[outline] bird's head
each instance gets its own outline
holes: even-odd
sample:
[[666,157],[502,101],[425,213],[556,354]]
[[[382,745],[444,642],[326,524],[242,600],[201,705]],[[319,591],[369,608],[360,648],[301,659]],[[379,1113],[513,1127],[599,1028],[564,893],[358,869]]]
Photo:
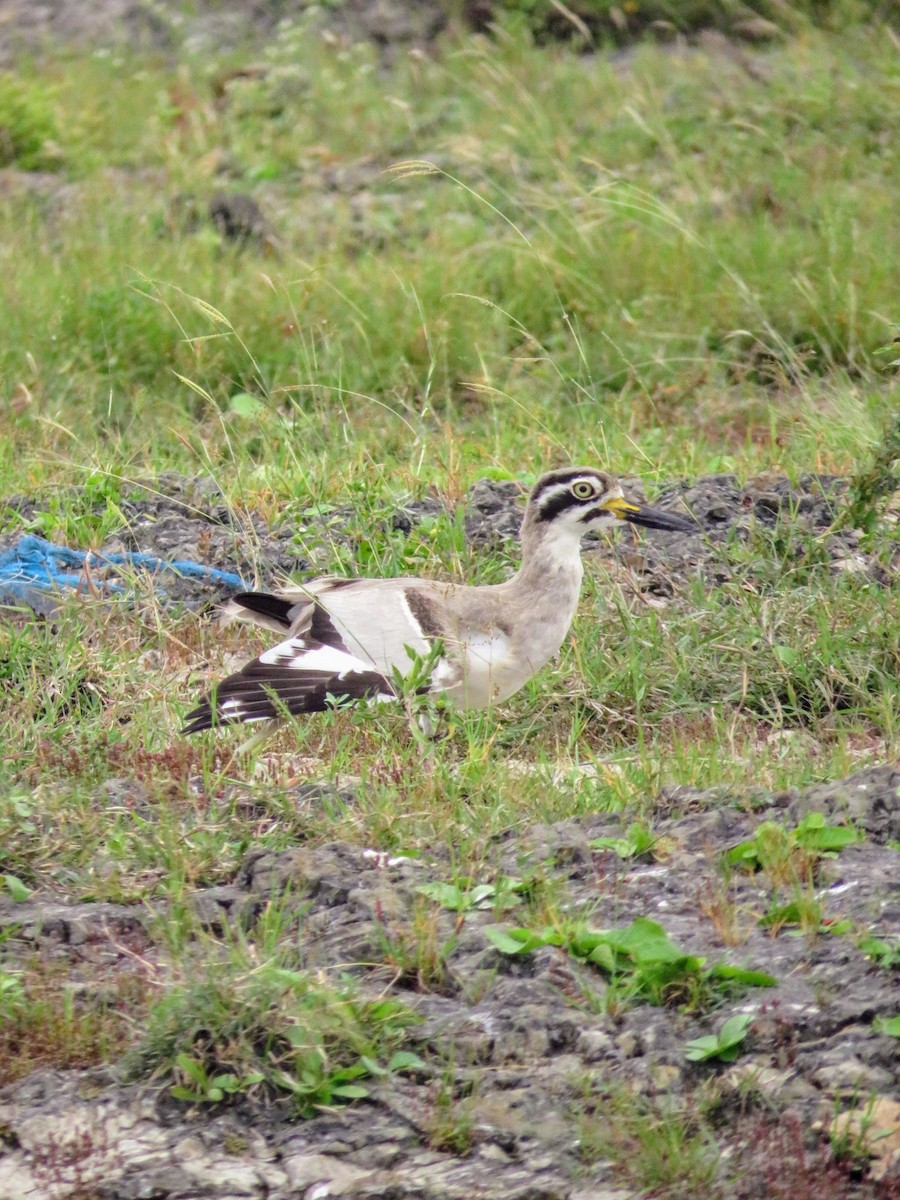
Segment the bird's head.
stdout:
[[526,513],[526,523],[537,532],[558,534],[568,533],[579,538],[590,532],[615,526],[624,521],[657,529],[686,532],[697,529],[694,522],[681,516],[627,500],[618,481],[609,473],[590,467],[569,467],[548,472],[540,478],[531,492]]

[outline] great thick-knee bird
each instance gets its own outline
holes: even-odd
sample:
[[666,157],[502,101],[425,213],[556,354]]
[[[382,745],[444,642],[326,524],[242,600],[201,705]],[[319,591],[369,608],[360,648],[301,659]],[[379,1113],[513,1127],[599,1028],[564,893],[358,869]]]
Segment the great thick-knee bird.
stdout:
[[521,567],[507,582],[478,586],[413,578],[353,579],[326,577],[273,593],[242,593],[229,600],[225,618],[246,620],[276,632],[279,642],[220,683],[186,718],[184,732],[191,733],[226,724],[277,719],[326,709],[364,698],[399,699],[398,678],[427,663],[427,677],[417,679],[418,690],[445,697],[461,708],[485,708],[512,695],[558,652],[574,618],[582,581],[581,540],[586,533],[627,522],[665,530],[692,530],[695,523],[677,515],[629,502],[614,476],[588,466],[553,470],[540,478],[529,496],[521,532]]

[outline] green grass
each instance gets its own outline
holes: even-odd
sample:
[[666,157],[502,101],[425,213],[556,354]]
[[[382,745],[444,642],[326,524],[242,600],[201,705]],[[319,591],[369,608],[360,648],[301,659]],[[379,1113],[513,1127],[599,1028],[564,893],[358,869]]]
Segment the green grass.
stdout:
[[[188,62],[174,72],[149,62],[127,77],[145,93],[124,99],[121,65],[103,58],[48,67],[68,172],[81,186],[49,219],[44,205],[4,204],[4,375],[23,398],[12,436],[21,447],[56,449],[77,473],[97,464],[127,474],[135,459],[239,473],[253,491],[284,487],[286,475],[334,495],[373,458],[421,486],[462,462],[466,480],[490,463],[519,474],[524,462],[576,454],[652,471],[778,462],[793,470],[821,463],[844,471],[869,445],[890,405],[875,353],[890,337],[900,286],[883,249],[890,237],[897,178],[890,147],[893,48],[880,31],[853,30],[836,40],[814,30],[760,55],[761,79],[708,51],[642,47],[624,70],[599,58],[586,70],[564,50],[533,50],[524,38],[453,45],[434,61],[411,54],[386,81],[365,48],[331,50],[285,33],[263,79],[233,82],[224,107],[213,104],[209,66]],[[167,233],[165,199],[184,189],[208,195],[222,153],[232,159],[236,186],[258,187],[285,249],[277,261],[220,251],[216,238]],[[361,171],[362,195],[320,191],[329,167]],[[229,398],[238,391],[258,395],[267,407],[254,421],[228,417]],[[338,424],[346,426],[340,479],[328,470]],[[440,173],[391,172],[391,165],[426,158]],[[821,426],[836,409],[853,415],[843,430]],[[84,117],[66,125],[76,90]],[[84,427],[89,414],[103,426],[99,436]],[[377,428],[379,454],[363,453]]]
[[149,1010],[139,1038],[126,1057],[125,1068],[130,1077],[149,1078],[182,1102],[214,1104],[238,1095],[287,1095],[300,1115],[312,1115],[317,1107],[337,1105],[369,1094],[363,1080],[388,1073],[390,1063],[409,1066],[412,1056],[396,1059],[390,1054],[415,1016],[400,1003],[381,997],[367,1000],[357,995],[349,980],[322,980],[293,967],[284,951],[270,944],[285,935],[284,914],[270,908],[259,923],[262,932],[252,943],[241,938],[229,945],[201,938],[193,962],[188,961],[183,978],[170,983]]
[[628,1090],[601,1086],[595,1090],[589,1088],[578,1113],[580,1151],[585,1160],[612,1159],[624,1183],[672,1195],[700,1189],[713,1195],[719,1194],[715,1185],[721,1177],[720,1156],[709,1111],[715,1106],[705,1099],[699,1106],[678,1103],[674,1098],[662,1098],[657,1102],[633,1095]]
[[86,987],[69,978],[66,964],[49,964],[35,956],[25,970],[12,974],[0,973],[0,1086],[4,1086],[41,1067],[68,1069],[89,1067],[117,1058],[131,1041],[133,1024],[140,1021],[144,1008],[143,982],[138,973],[98,971],[91,987]]
[[[531,481],[548,465],[579,459],[642,475],[651,495],[662,482],[711,472],[820,471],[857,476],[858,519],[887,563],[892,526],[876,523],[892,495],[896,364],[882,352],[896,332],[900,282],[889,253],[896,226],[896,45],[883,27],[851,24],[836,35],[800,20],[792,37],[735,58],[707,48],[639,45],[624,60],[535,46],[513,22],[492,39],[450,38],[433,57],[411,51],[386,75],[369,49],[321,43],[302,28],[287,29],[265,55],[262,77],[226,80],[225,71],[247,63],[67,56],[23,65],[15,96],[42,97],[25,115],[52,149],[60,190],[1,199],[0,493],[41,497],[40,532],[77,547],[96,547],[118,527],[134,482],[166,469],[214,477],[231,506],[297,522],[335,506],[353,506],[353,548],[310,535],[298,539],[319,570],[497,580],[513,566],[512,550],[473,551],[458,516],[438,517],[406,538],[388,527],[396,501],[437,489],[452,507],[482,475]],[[502,834],[603,810],[648,823],[662,785],[795,788],[896,757],[900,649],[890,593],[864,576],[832,576],[820,544],[783,525],[721,549],[731,583],[681,582],[667,608],[649,608],[619,575],[591,564],[578,620],[560,659],[494,715],[457,715],[427,761],[402,717],[387,711],[337,712],[294,724],[265,748],[237,757],[241,731],[185,742],[177,733],[182,715],[230,653],[249,654],[257,641],[160,607],[72,602],[49,624],[14,615],[0,622],[0,741],[17,749],[0,764],[0,871],[49,896],[184,906],[197,888],[232,881],[246,851],[338,840],[426,857],[440,846],[447,880],[495,880]],[[216,1089],[258,1090],[260,1017],[272,1007],[284,1018],[262,1058],[290,1057],[290,1025],[311,994],[323,1040],[303,1107],[323,1101],[364,1056],[383,1065],[391,1051],[340,982],[255,976],[232,947],[162,927],[169,956],[139,1061],[202,1102]],[[63,1066],[67,1039],[86,1047],[79,1063],[117,1052],[123,1037],[119,1016],[81,1028],[61,980],[10,979],[17,1020]],[[213,230],[179,231],[168,201],[227,186],[256,194],[280,243],[271,256],[221,245]],[[385,928],[385,956],[406,981],[437,988],[452,950],[424,900],[407,928]],[[355,803],[298,807],[292,787],[310,776],[358,781]],[[678,1127],[678,1152],[701,1180],[711,1171],[706,1136]],[[226,1039],[189,1067],[191,1026],[200,1021]],[[353,1045],[324,1050],[334,1013],[352,1016]],[[229,963],[208,995],[189,975]],[[238,1043],[239,1070],[218,1050]],[[6,1046],[10,1077],[25,1068]]]

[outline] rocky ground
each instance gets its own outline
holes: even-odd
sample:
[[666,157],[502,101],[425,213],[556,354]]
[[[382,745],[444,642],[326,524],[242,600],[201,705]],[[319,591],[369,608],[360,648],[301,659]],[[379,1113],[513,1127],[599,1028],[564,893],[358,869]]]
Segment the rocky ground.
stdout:
[[[423,886],[453,877],[449,851],[437,845],[430,861],[392,858],[345,843],[247,855],[233,883],[195,894],[196,915],[210,929],[248,922],[288,886],[297,899],[303,965],[312,970],[353,962],[368,993],[389,988],[421,1017],[408,1040],[425,1062],[449,1055],[455,1067],[449,1085],[440,1068],[424,1067],[373,1085],[368,1100],[300,1122],[280,1108],[241,1101],[221,1110],[187,1111],[163,1090],[124,1081],[114,1068],[34,1074],[0,1092],[0,1198],[15,1200],[267,1197],[419,1197],[429,1200],[622,1200],[637,1194],[601,1147],[611,1087],[686,1114],[715,1086],[719,1159],[712,1197],[896,1197],[900,1192],[900,1044],[872,1023],[898,1013],[896,963],[877,963],[858,946],[862,930],[893,945],[900,927],[900,770],[885,765],[800,793],[742,795],[671,788],[654,798],[655,849],[630,860],[591,842],[623,835],[626,823],[604,814],[511,832],[496,848],[499,868],[509,876],[550,880],[560,907],[598,929],[627,926],[637,916],[656,920],[686,953],[772,973],[777,985],[739,990],[702,1009],[613,1002],[602,974],[560,947],[545,945],[523,956],[500,953],[485,930],[516,919],[490,910],[440,911],[436,937],[447,952],[443,968],[428,984],[399,972],[385,952],[385,938],[403,941]],[[727,475],[668,487],[653,504],[695,514],[697,534],[655,534],[634,544],[599,541],[589,553],[616,557],[640,589],[664,594],[699,571],[712,581],[755,570],[745,542],[762,529],[780,537],[780,554],[807,554],[811,535],[833,571],[861,571],[885,585],[894,569],[864,553],[853,531],[829,532],[846,484],[810,475],[795,488],[778,475],[741,483]],[[105,546],[207,562],[265,582],[326,560],[329,541],[353,538],[350,510],[271,531],[260,516],[236,516],[213,484],[167,476],[119,504],[128,522]],[[61,964],[88,996],[100,976],[157,957],[145,906],[62,902],[36,895],[22,903],[0,898],[7,962],[35,953]],[[767,926],[757,923],[772,901],[772,880],[751,871],[722,872],[722,856],[769,818],[791,829],[810,811],[858,828],[863,838],[820,863],[813,888],[822,919],[804,932],[788,918]],[[481,481],[469,494],[464,525],[469,539],[485,545],[516,536],[523,497],[517,484]],[[871,1143],[871,1167],[837,1165],[829,1159],[826,1134],[837,1108],[866,1106],[884,1137]],[[737,1062],[688,1062],[684,1045],[740,1012],[753,1018]],[[14,496],[6,504],[4,544],[36,520],[41,500]],[[309,783],[296,792],[296,806],[357,803],[353,784],[339,794]],[[444,506],[433,496],[400,507],[390,521],[404,531]],[[215,591],[183,580],[179,600],[208,605]]]
[[[900,1167],[900,1043],[875,1030],[872,1019],[897,1012],[896,972],[875,965],[847,935],[827,932],[830,924],[845,920],[884,939],[900,929],[900,889],[897,882],[900,771],[884,766],[800,793],[737,798],[722,792],[671,792],[657,797],[659,856],[633,862],[591,845],[595,838],[623,834],[620,822],[603,815],[524,830],[503,842],[500,865],[511,875],[551,874],[572,912],[585,913],[593,927],[624,926],[636,917],[653,917],[688,953],[771,972],[778,985],[741,991],[704,1016],[639,1002],[603,1009],[607,986],[599,972],[552,946],[513,958],[497,951],[484,932],[498,920],[492,911],[443,912],[438,936],[450,947],[445,976],[424,993],[384,960],[384,933],[400,935],[424,884],[447,879],[449,857],[438,848],[431,863],[383,856],[344,843],[248,856],[233,884],[197,893],[193,903],[207,927],[248,920],[289,885],[302,904],[302,944],[308,969],[384,961],[363,971],[369,990],[391,986],[422,1018],[408,1036],[426,1060],[453,1051],[453,1117],[466,1136],[452,1146],[440,1071],[427,1068],[374,1086],[369,1100],[298,1123],[276,1107],[188,1113],[154,1088],[123,1083],[112,1070],[37,1073],[0,1093],[0,1196],[19,1199],[94,1196],[117,1200],[157,1197],[419,1197],[437,1200],[625,1200],[610,1162],[590,1153],[592,1123],[603,1122],[602,1088],[621,1083],[634,1095],[686,1106],[715,1077],[728,1184],[722,1195],[895,1196]],[[769,817],[793,826],[811,811],[854,825],[866,836],[824,864],[816,890],[825,915],[818,935],[758,925],[770,893],[753,873],[739,872],[724,882],[720,857]],[[133,966],[135,955],[153,954],[143,908],[114,905],[35,902],[0,901],[0,927],[16,926],[15,944],[67,960],[75,976],[90,981],[92,964]],[[835,1170],[809,1130],[829,1128],[837,1102],[872,1104],[889,1136],[876,1143],[872,1183]],[[683,1045],[736,1013],[753,1014],[746,1050],[734,1065],[687,1062]],[[807,1132],[807,1144],[782,1145],[793,1122]],[[797,1191],[772,1192],[765,1185],[775,1171]],[[297,805],[323,802],[308,786],[297,795]]]
[[[890,564],[862,549],[857,531],[833,526],[848,485],[840,478],[809,474],[795,488],[785,476],[771,472],[741,484],[733,475],[715,475],[669,485],[653,501],[654,506],[692,515],[697,522],[696,534],[654,532],[613,540],[603,538],[585,543],[588,557],[616,558],[631,571],[638,590],[670,596],[674,587],[699,573],[712,583],[771,569],[771,556],[746,550],[752,538],[778,539],[778,560],[799,561],[813,551],[835,571],[864,572],[877,583],[889,584],[900,565],[900,548]],[[139,484],[118,504],[127,523],[101,545],[99,554],[139,551],[165,559],[197,562],[238,574],[254,587],[272,586],[289,576],[326,571],[335,543],[353,549],[358,516],[353,508],[336,508],[322,516],[299,515],[270,528],[259,514],[235,511],[212,479],[190,479],[170,473],[144,485]],[[526,491],[516,482],[483,480],[474,485],[465,503],[465,533],[472,545],[490,547],[517,539]],[[17,495],[0,502],[0,551],[9,547],[21,533],[44,531],[40,515],[49,507],[43,498]],[[220,599],[223,589],[213,582],[165,577],[166,597],[197,609]],[[453,513],[434,495],[399,506],[385,526],[406,534],[424,519]],[[629,496],[644,499],[639,480],[622,480]]]
[[[515,6],[486,0],[345,0],[318,4],[309,0],[234,0],[226,5],[214,0],[199,0],[187,6],[182,0],[94,0],[90,5],[71,0],[0,0],[0,62],[11,65],[19,54],[39,52],[49,46],[86,46],[150,51],[159,54],[186,52],[196,54],[220,53],[267,43],[282,23],[303,20],[327,29],[332,36],[373,41],[387,63],[403,47],[427,47],[454,21],[475,32],[489,31],[494,21]],[[580,45],[611,38],[626,42],[642,31],[669,40],[677,28],[718,25],[732,38],[749,43],[766,42],[779,35],[778,26],[751,11],[720,12],[713,6],[679,14],[677,22],[656,19],[636,5],[608,12],[591,0],[574,0],[570,7],[549,5],[543,18],[531,13],[535,35],[541,40],[573,41]],[[522,6],[523,13],[538,7]]]
[[449,5],[433,0],[350,0],[340,4],[311,5],[307,0],[279,0],[278,4],[259,0],[241,0],[225,5],[208,0],[191,5],[143,0],[95,0],[90,5],[69,0],[0,0],[0,62],[13,63],[17,54],[38,52],[49,46],[117,47],[154,52],[218,53],[261,43],[274,35],[281,21],[297,20],[314,7],[319,19],[339,35],[367,38],[384,47],[426,44],[447,26]]

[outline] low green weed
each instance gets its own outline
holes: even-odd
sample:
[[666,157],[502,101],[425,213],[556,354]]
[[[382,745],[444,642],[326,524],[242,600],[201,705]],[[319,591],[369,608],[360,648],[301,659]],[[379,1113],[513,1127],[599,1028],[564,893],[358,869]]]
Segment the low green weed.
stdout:
[[[900,410],[889,417],[885,425],[882,436],[870,457],[870,462],[852,475],[850,489],[850,503],[842,519],[848,527],[861,529],[870,542],[889,505],[900,489]],[[900,357],[890,364],[893,368],[900,367]]]
[[697,1062],[717,1059],[723,1062],[733,1062],[740,1054],[742,1045],[748,1034],[754,1017],[750,1014],[738,1014],[725,1020],[715,1034],[703,1036],[689,1041],[685,1047],[686,1059]]
[[[369,1094],[360,1080],[391,1070],[391,1056],[413,1016],[402,1004],[386,999],[362,1000],[348,981],[331,984],[271,960],[256,964],[238,959],[218,964],[208,961],[172,987],[150,1009],[139,1041],[126,1058],[127,1071],[134,1077],[148,1077],[167,1086],[176,1099],[215,1104],[233,1095],[261,1096],[279,1094],[290,1097],[299,1115],[311,1116],[319,1107],[342,1103]],[[410,1065],[404,1057],[394,1064]]]
[[900,968],[900,938],[880,938],[868,936],[863,938],[857,943],[860,950],[881,968],[886,969],[895,969]]
[[20,972],[0,972],[0,1017],[5,1022],[12,1018],[26,1006],[27,999]]
[[[871,1093],[867,1098],[855,1087],[849,1097],[835,1097],[833,1103],[833,1115],[829,1128],[829,1144],[838,1162],[854,1164],[859,1168],[868,1165],[872,1152],[872,1143],[889,1135],[888,1131],[878,1131],[877,1124],[878,1097]],[[879,1023],[877,1018],[873,1025],[878,1029]]]
[[772,598],[732,582],[713,589],[699,583],[689,586],[683,604],[671,606],[662,614],[638,603],[600,573],[594,584],[595,609],[577,622],[573,652],[582,691],[589,709],[585,735],[599,734],[606,744],[639,742],[672,725],[709,719],[710,708],[724,707],[757,719],[776,729],[814,728],[827,717],[835,727],[843,721],[863,721],[893,737],[900,675],[900,641],[889,591],[855,579],[822,580],[814,586],[782,589]]
[[[639,3],[618,5],[609,0],[574,0],[566,6],[550,0],[500,0],[493,8],[494,21],[524,25],[537,40],[568,39],[579,45],[608,41],[630,43],[643,32],[650,30],[663,37],[676,33],[687,35],[714,29],[731,36],[754,30],[757,37],[776,38],[786,32],[795,32],[812,23],[839,28],[858,14],[860,7],[843,0],[804,0],[789,7],[765,0],[750,0],[737,8],[722,0],[696,0],[692,4],[679,5],[667,0],[643,0]],[[877,4],[864,4],[862,8],[878,12]]]
[[692,1008],[704,1007],[715,996],[730,993],[736,988],[776,986],[777,980],[767,973],[721,963],[707,964],[703,957],[687,954],[673,943],[660,925],[647,918],[636,918],[628,927],[619,930],[593,931],[581,926],[542,929],[486,927],[484,933],[489,942],[504,955],[523,955],[547,945],[560,947],[574,958],[597,968],[615,987],[617,993],[638,997],[656,1005],[679,1003]]
[[42,508],[29,518],[29,527],[53,542],[82,549],[97,548],[115,531],[119,531],[126,523],[120,504],[122,497],[120,483],[115,477],[100,471],[92,471],[86,476],[83,485],[68,492],[60,491],[47,496]]
[[592,848],[610,850],[623,859],[647,860],[653,857],[662,849],[659,837],[644,822],[633,822],[628,826],[624,837],[603,836],[591,840],[590,844]]
[[793,898],[786,902],[781,901],[776,893],[768,909],[759,919],[759,924],[770,929],[774,937],[785,927],[797,926],[802,933],[811,938],[822,933],[838,936],[850,933],[854,925],[848,920],[833,920],[825,917],[823,902],[809,890],[794,889]]
[[457,943],[460,920],[454,930],[448,934],[442,931],[438,912],[432,904],[419,900],[414,902],[409,918],[397,920],[380,919],[376,926],[376,937],[386,964],[395,972],[397,979],[422,992],[439,992],[446,986],[448,979],[448,960]]
[[585,1162],[611,1161],[617,1177],[630,1186],[652,1194],[676,1196],[721,1195],[714,1186],[722,1175],[722,1153],[703,1105],[671,1096],[657,1099],[636,1095],[624,1087],[611,1086],[605,1082],[598,1086],[588,1086],[576,1114],[580,1152]]
[[131,1039],[131,1022],[140,1022],[145,1002],[144,981],[128,973],[119,973],[100,981],[103,985],[94,993],[84,991],[67,980],[63,964],[49,964],[36,960],[18,972],[0,972],[0,1087],[41,1068],[60,1070],[83,1068],[107,1062],[118,1056]]
[[475,1143],[474,1090],[470,1084],[460,1083],[452,1064],[448,1064],[441,1077],[433,1082],[430,1089],[429,1108],[423,1121],[428,1143],[434,1150],[464,1156],[470,1153]]
[[765,870],[775,885],[800,882],[811,884],[814,880],[820,862],[824,859],[834,857],[844,848],[862,840],[862,835],[850,826],[828,824],[824,814],[812,812],[805,817],[792,829],[787,829],[776,821],[766,821],[757,828],[752,838],[738,844],[726,852],[725,861],[730,866],[752,871]]
[[479,883],[462,876],[452,883],[437,882],[420,885],[416,890],[442,907],[451,911],[462,913],[472,910],[490,910],[500,913],[521,904],[525,893],[530,889],[530,884],[517,878],[501,876],[493,883]]
[[170,1087],[170,1093],[174,1098],[195,1103],[219,1103],[226,1097],[249,1091],[256,1085],[263,1082],[264,1076],[262,1072],[250,1072],[241,1077],[229,1073],[221,1074],[210,1077],[203,1063],[184,1052],[175,1056],[174,1069],[177,1077],[181,1077],[185,1081]]

